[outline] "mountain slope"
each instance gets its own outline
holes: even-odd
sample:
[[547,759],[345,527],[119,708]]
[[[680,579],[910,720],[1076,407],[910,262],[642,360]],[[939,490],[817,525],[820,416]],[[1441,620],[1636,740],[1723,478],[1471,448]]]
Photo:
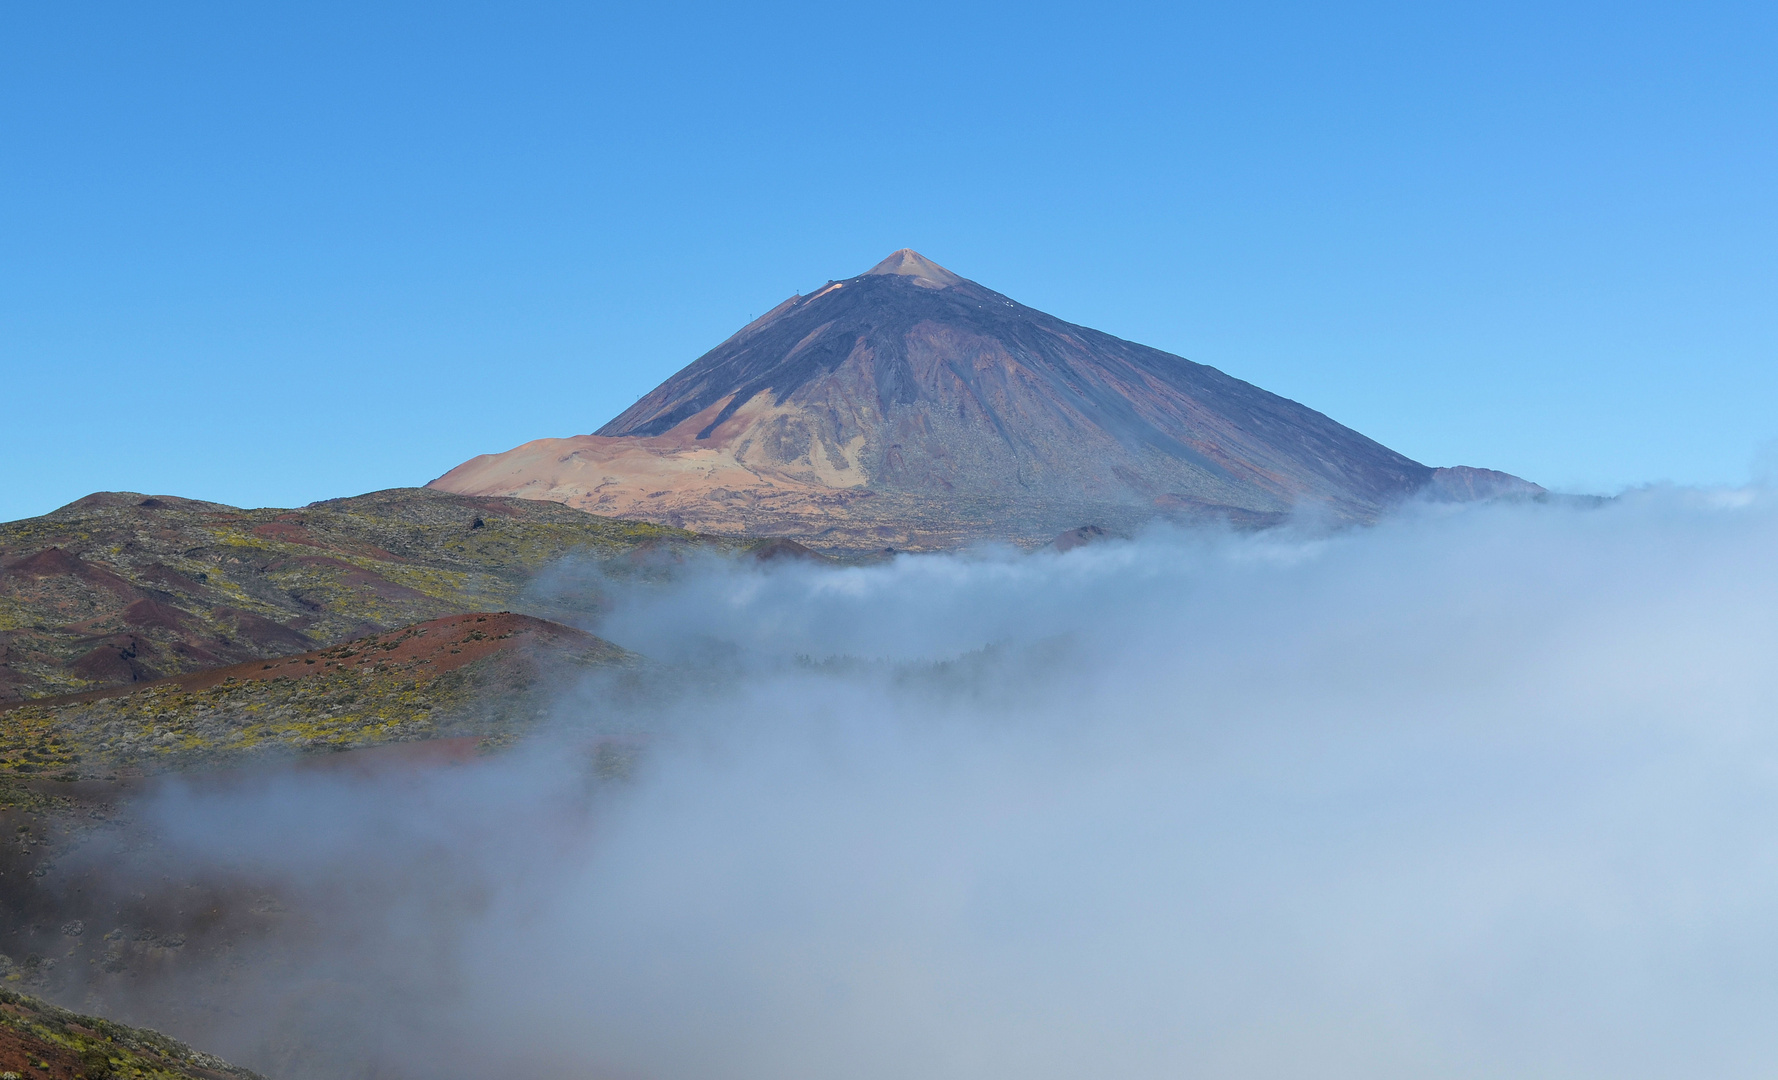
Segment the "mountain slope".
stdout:
[[[0,988],[0,1068],[5,1076],[76,1080],[127,1076],[144,1080],[262,1080],[257,1074],[235,1066],[151,1030],[133,1028],[95,1017],[76,1014],[14,991]],[[0,956],[0,967],[12,966]]]
[[544,716],[554,695],[594,670],[618,671],[633,666],[638,658],[595,636],[564,625],[509,612],[455,614],[329,648],[267,658],[144,683],[127,684],[59,697],[0,703],[0,780],[53,778],[58,780],[220,768],[379,745],[467,737],[493,745],[512,741]]
[[140,682],[253,659],[285,655],[428,619],[465,612],[522,608],[543,617],[563,616],[565,597],[531,596],[526,590],[539,571],[567,554],[602,560],[656,547],[693,545],[731,552],[747,545],[643,522],[615,521],[546,502],[458,496],[424,489],[397,489],[292,509],[244,509],[191,500],[115,492],[94,494],[42,517],[0,524],[0,702]]
[[1086,521],[1129,526],[1159,512],[1261,524],[1305,508],[1337,520],[1365,520],[1432,481],[1435,472],[1305,407],[1208,367],[1035,311],[904,249],[865,274],[786,301],[662,384],[592,436],[543,440],[467,462],[430,485],[457,493],[551,499],[589,510],[713,530],[789,535],[835,546],[871,546],[891,537],[916,547],[982,537],[1040,541]]

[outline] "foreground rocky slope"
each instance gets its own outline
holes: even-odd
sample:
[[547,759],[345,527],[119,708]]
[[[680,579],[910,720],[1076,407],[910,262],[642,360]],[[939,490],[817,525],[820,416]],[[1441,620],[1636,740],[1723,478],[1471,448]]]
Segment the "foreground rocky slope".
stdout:
[[1393,503],[1434,485],[1451,498],[1474,486],[1538,488],[1496,472],[1446,477],[1312,410],[1206,366],[1038,312],[903,249],[866,273],[787,300],[681,371],[592,435],[538,441],[464,463],[430,485],[451,492],[553,500],[589,510],[713,531],[789,536],[829,548],[946,547],[983,538],[1038,544],[1083,523],[1130,530],[1155,515],[1263,526],[1303,510],[1333,521],[1369,521]]
[[[601,709],[612,693],[629,694],[654,669],[614,645],[562,623],[494,606],[586,616],[599,602],[586,585],[537,590],[538,575],[567,556],[589,560],[601,574],[655,574],[699,550],[769,559],[815,557],[790,542],[741,542],[644,523],[612,521],[553,504],[400,489],[293,510],[250,510],[164,497],[103,493],[41,518],[0,526],[0,642],[8,701],[0,701],[0,985],[222,1046],[240,1009],[280,1009],[275,1002],[246,1006],[232,996],[230,973],[266,960],[300,966],[302,934],[328,935],[325,918],[270,887],[226,874],[195,877],[189,864],[162,849],[155,822],[137,817],[159,792],[263,785],[291,775],[368,777],[369,786],[462,769],[558,717],[593,783],[625,775],[637,745],[602,733]],[[170,1039],[100,1060],[87,1034],[109,1030],[18,998],[0,1025],[0,1053],[22,1054],[20,1076],[246,1076],[202,1055],[173,1059]],[[274,1042],[233,1049],[278,1075],[358,1076],[365,1067],[329,1031],[331,1005],[295,1004]]]
[[0,989],[0,1075],[58,1080],[259,1080],[259,1076],[150,1030],[133,1028],[96,1017],[80,1015],[8,989]]
[[0,706],[0,777],[53,779],[59,781],[151,774],[180,769],[231,768],[307,754],[454,737],[471,738],[482,748],[507,743],[545,716],[551,695],[591,671],[630,668],[638,659],[603,640],[573,628],[509,612],[454,615],[322,650],[216,668],[156,681]]
[[39,518],[0,524],[0,702],[145,681],[265,657],[286,655],[429,619],[466,612],[520,608],[545,617],[572,613],[563,604],[591,603],[592,597],[528,596],[527,589],[539,572],[567,555],[602,561],[662,548],[695,547],[734,552],[748,545],[645,522],[612,520],[550,503],[504,498],[474,498],[421,489],[396,489],[294,509],[245,509],[164,496],[100,492]]
[[[0,705],[0,984],[94,1012],[150,1023],[212,1046],[236,1029],[236,1011],[288,1008],[294,1025],[273,1042],[231,1050],[280,1075],[359,1076],[352,1052],[326,1029],[329,1004],[243,1006],[231,996],[231,976],[265,962],[301,968],[303,934],[329,934],[325,915],[265,883],[228,872],[203,872],[164,847],[150,807],[158,792],[252,789],[299,776],[361,782],[369,789],[464,769],[556,717],[563,701],[573,703],[563,744],[583,754],[590,779],[622,776],[637,748],[598,734],[600,703],[613,692],[627,693],[653,669],[609,643],[573,628],[508,611],[450,616],[328,647],[136,684]],[[114,1054],[110,1073],[55,1070],[100,1065],[82,1031],[102,1031],[89,1022],[60,1042],[34,1027],[36,1042],[10,1043],[0,1016],[0,1056],[19,1047],[34,1065],[20,1076],[237,1076],[199,1056],[187,1072],[168,1064],[159,1072]]]

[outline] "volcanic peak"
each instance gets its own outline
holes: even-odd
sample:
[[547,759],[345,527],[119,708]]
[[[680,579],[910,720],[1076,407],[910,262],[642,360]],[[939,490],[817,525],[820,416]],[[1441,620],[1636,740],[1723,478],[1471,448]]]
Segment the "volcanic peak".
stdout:
[[[800,538],[823,548],[942,547],[985,538],[1039,544],[1085,521],[1128,532],[1155,515],[1260,526],[1305,511],[1332,521],[1366,521],[1438,480],[1434,471],[1304,406],[1201,364],[1038,312],[904,248],[863,274],[788,299],[655,388],[592,435],[543,440],[467,462],[432,483],[450,492],[556,500],[586,510],[711,531]],[[1454,471],[1436,486],[1454,498],[1492,497],[1505,481]]]
[[893,275],[911,277],[917,283],[939,288],[962,284],[966,280],[910,249],[904,248],[894,252],[861,276]]

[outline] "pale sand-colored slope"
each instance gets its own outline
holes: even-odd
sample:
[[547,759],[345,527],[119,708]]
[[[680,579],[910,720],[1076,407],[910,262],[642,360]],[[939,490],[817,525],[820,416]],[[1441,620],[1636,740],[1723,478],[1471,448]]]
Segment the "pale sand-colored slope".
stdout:
[[746,436],[768,418],[764,414],[789,412],[762,397],[742,407],[703,441],[694,437],[727,403],[726,399],[667,433],[653,437],[611,437],[592,435],[534,440],[504,453],[476,456],[427,485],[460,494],[489,494],[553,501],[602,515],[667,522],[703,532],[740,532],[758,528],[762,515],[783,516],[788,522],[810,515],[829,515],[842,508],[864,483],[864,476],[851,459],[832,460],[822,453],[799,462],[769,466],[747,461],[752,444]]

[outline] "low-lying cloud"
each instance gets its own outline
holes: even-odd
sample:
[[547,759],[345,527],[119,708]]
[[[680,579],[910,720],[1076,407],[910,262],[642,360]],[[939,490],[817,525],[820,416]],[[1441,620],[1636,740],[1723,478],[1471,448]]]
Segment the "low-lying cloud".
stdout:
[[[168,795],[156,808],[169,849],[197,866],[267,883],[309,915],[301,945],[227,977],[233,1016],[199,1032],[250,1063],[335,1076],[348,1058],[368,1076],[645,1077],[678,1080],[1123,1077],[1764,1077],[1778,1052],[1778,567],[1778,507],[1767,493],[1651,490],[1593,511],[1533,504],[1418,509],[1374,528],[1329,535],[1158,532],[1065,553],[904,557],[876,567],[694,563],[668,583],[619,583],[601,633],[664,664],[646,693],[595,684],[564,696],[559,729],[484,764],[369,784],[337,775],[290,779],[257,790]],[[627,777],[614,780],[590,746],[617,734]],[[337,1051],[323,1063],[289,1044],[320,1037]]]

